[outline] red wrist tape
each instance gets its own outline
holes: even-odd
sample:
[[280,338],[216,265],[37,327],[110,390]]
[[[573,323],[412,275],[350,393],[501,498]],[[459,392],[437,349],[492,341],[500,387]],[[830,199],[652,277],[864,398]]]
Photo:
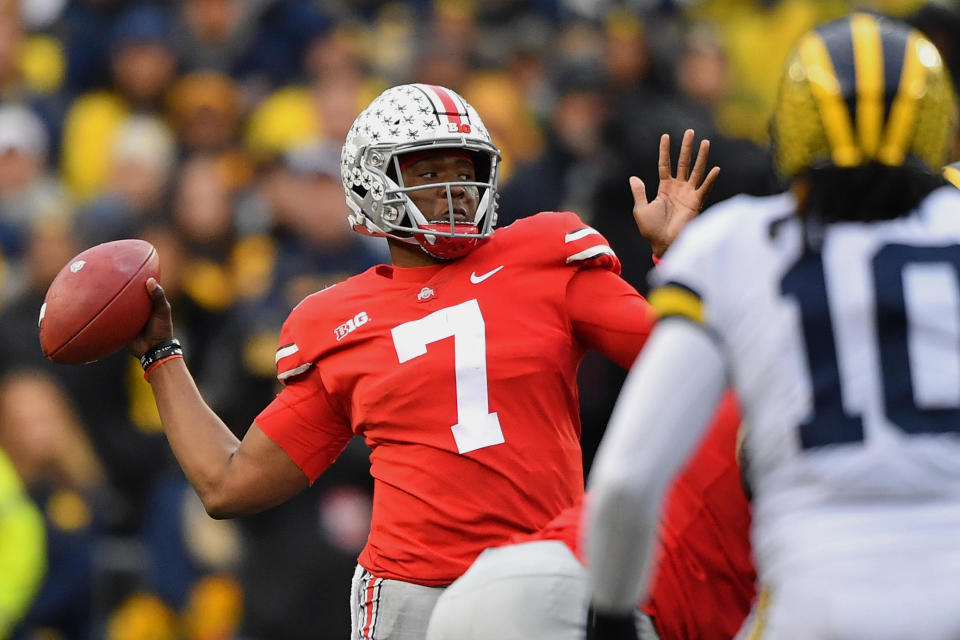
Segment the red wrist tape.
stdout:
[[152,363],[144,372],[144,377],[149,383],[149,378],[153,371],[154,371],[162,364],[166,362],[170,361],[174,359],[182,359],[184,355],[180,354],[173,354],[162,358]]

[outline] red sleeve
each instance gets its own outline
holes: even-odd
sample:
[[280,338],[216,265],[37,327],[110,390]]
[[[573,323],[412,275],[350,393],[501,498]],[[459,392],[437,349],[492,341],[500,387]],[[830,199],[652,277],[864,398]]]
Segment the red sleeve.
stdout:
[[345,415],[338,409],[323,385],[318,373],[315,369],[306,375],[300,375],[291,380],[276,397],[256,418],[255,422],[266,435],[283,449],[304,473],[312,484],[334,461],[347,445],[353,434]]
[[655,311],[632,286],[613,272],[605,269],[582,269],[573,276],[567,286],[566,299],[567,310],[576,336],[586,347],[600,352],[625,369],[631,366],[650,333],[656,319]]

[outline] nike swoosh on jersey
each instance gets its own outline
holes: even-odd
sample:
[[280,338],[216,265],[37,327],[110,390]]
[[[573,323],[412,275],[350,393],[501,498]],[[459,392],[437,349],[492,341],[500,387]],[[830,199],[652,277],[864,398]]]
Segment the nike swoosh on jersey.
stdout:
[[472,272],[470,276],[470,282],[473,284],[478,284],[482,282],[495,274],[499,271],[504,268],[505,264],[500,266],[490,271],[479,276],[477,276],[475,272]]

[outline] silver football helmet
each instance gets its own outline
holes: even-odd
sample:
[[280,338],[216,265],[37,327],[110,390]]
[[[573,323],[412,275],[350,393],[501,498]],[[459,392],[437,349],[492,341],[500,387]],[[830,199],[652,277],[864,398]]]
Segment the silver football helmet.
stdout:
[[[492,234],[496,222],[499,152],[474,108],[454,91],[434,85],[410,84],[393,87],[380,94],[357,118],[348,133],[341,155],[342,180],[349,209],[348,219],[354,230],[370,235],[391,237],[407,243],[420,245],[427,253],[442,259],[452,259],[464,255]],[[441,149],[453,149],[468,153],[474,161],[475,181],[443,182],[415,187],[403,185],[400,157],[406,154]],[[412,190],[446,188],[449,219],[441,221],[429,221],[409,197]],[[479,203],[473,220],[455,221],[451,187],[477,188]]]

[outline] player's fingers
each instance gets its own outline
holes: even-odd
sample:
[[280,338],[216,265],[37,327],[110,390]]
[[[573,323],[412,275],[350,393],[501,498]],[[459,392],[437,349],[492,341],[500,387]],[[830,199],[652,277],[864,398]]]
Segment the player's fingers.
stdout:
[[690,161],[694,136],[694,131],[688,128],[683,134],[677,168],[677,180],[687,180],[689,173]]
[[699,186],[705,173],[709,154],[710,143],[707,138],[701,141],[694,166],[690,176],[690,181],[695,188]]
[[660,139],[659,150],[658,173],[660,181],[663,181],[671,178],[670,143],[670,138],[669,134],[663,134]]
[[645,191],[645,184],[641,179],[635,176],[631,176],[629,179],[629,183],[634,201],[634,207],[646,205],[648,202]]
[[164,290],[157,280],[151,277],[147,279],[145,284],[153,305],[155,311],[162,309],[169,304],[165,296]]
[[696,191],[696,192],[701,199],[701,201],[706,198],[713,186],[720,172],[720,167],[715,166],[710,170],[702,184]]

